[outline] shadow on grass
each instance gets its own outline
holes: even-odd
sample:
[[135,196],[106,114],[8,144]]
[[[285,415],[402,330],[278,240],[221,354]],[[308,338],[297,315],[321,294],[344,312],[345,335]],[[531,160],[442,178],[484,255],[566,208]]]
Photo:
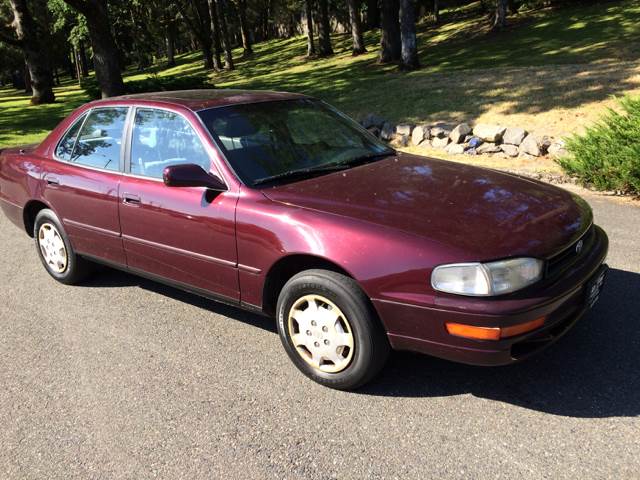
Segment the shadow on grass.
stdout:
[[[640,5],[632,0],[541,10],[509,17],[511,27],[500,33],[489,33],[489,20],[479,12],[479,3],[455,10],[445,11],[442,23],[435,25],[426,21],[419,28],[422,69],[408,73],[399,73],[394,65],[377,65],[379,32],[366,32],[368,53],[355,58],[350,56],[351,40],[347,34],[333,36],[336,55],[326,58],[307,59],[304,36],[255,44],[255,54],[248,58],[240,58],[240,50],[236,48],[237,70],[230,72],[204,72],[199,51],[177,56],[177,66],[167,69],[161,63],[143,71],[127,70],[125,80],[134,80],[156,73],[162,77],[207,74],[218,87],[286,90],[310,94],[330,102],[357,118],[369,112],[377,112],[393,121],[439,121],[452,122],[473,120],[485,113],[533,115],[559,109],[574,109],[640,88]],[[0,93],[0,145],[17,144],[25,136],[30,141],[38,140],[74,108],[87,99],[81,92],[60,98],[60,102],[52,106],[27,107],[19,92],[2,89]]]
[[19,143],[30,143],[39,139],[51,130],[74,109],[86,102],[87,98],[83,91],[78,90],[71,93],[66,93],[59,95],[60,90],[56,88],[58,97],[56,103],[36,106],[29,105],[30,95],[17,95],[13,93],[10,97],[0,96],[0,108],[0,146]]
[[[637,320],[637,313],[640,309],[640,274],[613,269],[609,273],[606,288],[600,301],[571,331],[556,344],[525,362],[505,367],[473,367],[406,352],[394,352],[388,365],[379,377],[354,394],[390,397],[438,397],[468,394],[554,415],[584,418],[619,417],[632,417],[640,415],[640,357],[640,325]],[[135,276],[106,268],[85,285],[93,287],[113,287],[136,286],[276,334],[275,323],[272,319],[234,307],[211,301]]]

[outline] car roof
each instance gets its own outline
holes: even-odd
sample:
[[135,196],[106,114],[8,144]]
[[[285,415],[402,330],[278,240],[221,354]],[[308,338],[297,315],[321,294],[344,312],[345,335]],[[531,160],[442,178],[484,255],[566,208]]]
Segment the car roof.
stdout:
[[138,101],[146,103],[152,103],[170,105],[179,105],[195,111],[212,108],[237,104],[256,103],[268,101],[284,100],[304,98],[311,98],[306,95],[284,92],[253,90],[215,89],[199,89],[197,90],[167,91],[126,95],[99,100],[92,102],[93,106],[115,102],[119,103],[123,101],[134,103]]

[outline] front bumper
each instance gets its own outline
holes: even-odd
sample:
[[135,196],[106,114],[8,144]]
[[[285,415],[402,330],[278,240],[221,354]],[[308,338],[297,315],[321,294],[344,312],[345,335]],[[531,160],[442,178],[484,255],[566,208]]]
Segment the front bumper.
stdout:
[[[449,298],[435,306],[415,305],[384,300],[372,300],[388,331],[388,337],[393,349],[413,351],[467,364],[489,366],[510,364],[522,360],[552,344],[568,331],[590,307],[589,291],[592,280],[606,272],[607,267],[604,263],[608,249],[608,239],[603,230],[595,226],[595,240],[590,251],[559,278],[554,279],[552,283],[543,284],[535,291],[519,295],[511,295],[504,298],[461,300],[459,304]],[[445,322],[452,322],[485,327],[507,327],[536,319],[545,316],[545,325],[539,329],[521,335],[499,340],[475,340],[452,336],[446,331]]]

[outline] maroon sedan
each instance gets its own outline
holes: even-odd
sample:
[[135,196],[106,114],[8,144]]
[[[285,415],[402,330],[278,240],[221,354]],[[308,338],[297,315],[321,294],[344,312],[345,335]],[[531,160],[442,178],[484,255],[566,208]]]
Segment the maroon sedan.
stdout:
[[35,239],[36,250],[50,276],[68,285],[83,280],[97,261],[211,298],[275,316],[281,340],[290,358],[305,375],[326,386],[349,390],[368,382],[383,366],[391,349],[417,351],[460,362],[481,365],[503,365],[522,359],[559,339],[598,298],[606,270],[607,235],[593,223],[591,208],[579,197],[557,188],[519,176],[395,152],[341,113],[322,102],[305,96],[283,93],[213,90],[134,95],[94,102],[77,109],[38,146],[6,149],[0,153],[0,204],[6,216]]

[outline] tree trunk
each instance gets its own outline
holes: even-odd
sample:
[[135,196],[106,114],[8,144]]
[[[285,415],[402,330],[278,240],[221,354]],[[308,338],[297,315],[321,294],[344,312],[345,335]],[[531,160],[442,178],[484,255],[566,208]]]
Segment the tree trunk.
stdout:
[[330,32],[330,22],[328,8],[328,0],[319,0],[320,25],[319,32],[319,54],[325,56],[332,55],[333,51],[331,43]]
[[124,94],[125,91],[122,77],[118,51],[110,29],[107,16],[106,1],[101,15],[94,17],[91,16],[87,17],[87,23],[92,44],[94,69],[101,88],[103,98],[107,98]]
[[315,56],[315,47],[313,33],[313,25],[311,4],[311,0],[305,0],[305,11],[306,23],[307,45],[307,57]]
[[176,29],[175,19],[170,17],[170,15],[165,15],[165,19],[166,27],[165,31],[166,53],[167,60],[166,67],[172,67],[176,65],[175,58]]
[[353,43],[352,55],[355,56],[366,52],[362,31],[362,27],[360,13],[360,0],[348,0],[349,14]]
[[97,79],[100,86],[103,98],[115,96],[123,94],[125,90],[121,74],[118,49],[111,31],[107,5],[107,0],[66,0],[64,1],[84,15],[86,19],[93,50],[93,61]]
[[518,10],[518,5],[516,1],[517,0],[507,0],[508,5],[508,9],[509,13],[513,14],[517,14]]
[[416,18],[414,0],[400,0],[400,17],[401,39],[401,69],[406,70],[413,70],[419,68],[419,62],[417,48],[416,25]]
[[440,22],[440,9],[439,0],[433,0],[433,12],[435,24]]
[[83,78],[89,76],[89,70],[88,61],[87,57],[86,52],[85,42],[80,41],[78,47],[78,51],[80,66],[80,70]]
[[507,4],[507,0],[496,0],[496,7],[494,20],[493,25],[493,30],[503,30],[506,26]]
[[74,61],[76,68],[76,77],[78,81],[78,85],[82,88],[82,72],[81,68],[80,55],[78,50],[74,45],[73,49]]
[[367,0],[366,7],[367,5],[366,26],[367,30],[372,30],[380,27],[380,8],[378,4],[378,0]]
[[53,77],[49,57],[50,33],[47,26],[37,24],[28,8],[26,0],[10,0],[10,4],[14,18],[12,26],[14,27],[17,39],[16,46],[22,49],[25,58],[27,73],[25,77],[29,79],[32,94],[31,103],[35,105],[55,102],[55,97],[53,90]]
[[232,53],[232,49],[229,35],[227,25],[227,11],[226,0],[214,0],[218,3],[219,11],[220,30],[221,34],[223,43],[225,59],[225,70],[233,70],[235,69]]
[[210,17],[210,27],[212,35],[213,47],[213,68],[217,71],[222,70],[222,65],[221,56],[222,50],[221,45],[219,15],[218,8],[215,0],[208,0],[208,5]]
[[244,56],[248,56],[253,54],[253,51],[250,34],[248,30],[248,26],[246,14],[246,0],[239,0],[238,7],[238,17],[240,25],[240,31],[242,39],[242,43],[244,52]]
[[379,58],[379,63],[390,63],[401,59],[401,40],[399,20],[399,0],[382,0],[381,31],[381,48]]

